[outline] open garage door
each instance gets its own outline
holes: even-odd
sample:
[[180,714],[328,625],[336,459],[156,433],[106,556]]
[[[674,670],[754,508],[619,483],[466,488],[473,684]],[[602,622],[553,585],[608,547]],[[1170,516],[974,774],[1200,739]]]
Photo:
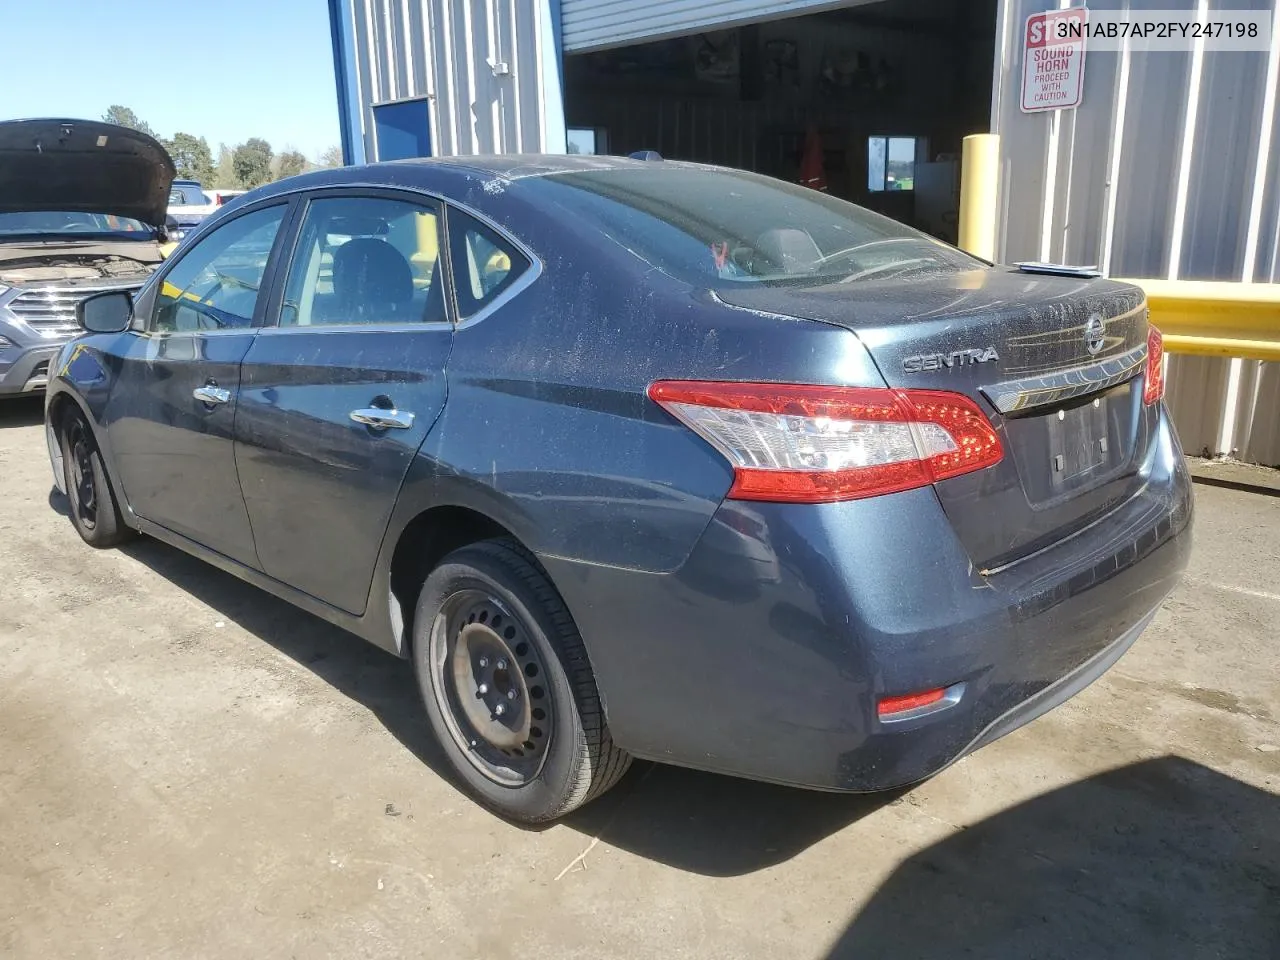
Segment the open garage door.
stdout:
[[579,52],[659,39],[777,18],[781,7],[785,6],[788,17],[828,8],[848,7],[876,0],[793,0],[785,5],[772,0],[651,0],[645,4],[631,0],[562,0],[563,49],[567,52]]
[[[955,242],[958,223],[959,152],[964,135],[990,131],[997,0],[879,0],[838,3],[659,2],[640,4],[586,0],[563,0],[565,50],[564,72],[569,152],[623,154],[652,149],[667,158],[724,164],[823,189]],[[639,43],[621,38],[660,35],[667,38]]]

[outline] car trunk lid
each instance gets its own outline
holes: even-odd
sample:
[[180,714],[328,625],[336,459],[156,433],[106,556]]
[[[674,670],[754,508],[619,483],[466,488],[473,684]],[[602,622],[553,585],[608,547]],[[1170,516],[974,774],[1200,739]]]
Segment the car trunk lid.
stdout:
[[787,284],[721,286],[715,294],[733,306],[838,324],[854,332],[866,346],[889,386],[954,391],[974,398],[991,414],[1007,454],[999,465],[934,485],[948,518],[976,564],[995,569],[1072,534],[1098,519],[1141,488],[1141,466],[1156,424],[1154,410],[1143,404],[1141,375],[1145,364],[1147,321],[1143,292],[1134,287],[1100,279],[1038,275],[997,268],[938,272],[906,279],[799,287]]

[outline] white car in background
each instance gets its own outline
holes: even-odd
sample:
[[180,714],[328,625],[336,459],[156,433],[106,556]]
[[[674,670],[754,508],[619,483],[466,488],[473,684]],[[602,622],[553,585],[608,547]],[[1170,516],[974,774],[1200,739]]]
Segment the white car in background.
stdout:
[[198,182],[191,180],[175,180],[171,183],[167,213],[169,239],[179,240],[217,208],[217,204],[207,196]]
[[170,188],[168,214],[180,220],[184,217],[205,217],[216,209],[216,204],[199,182],[192,180],[174,180]]
[[204,189],[199,182],[192,180],[174,180],[170,191],[168,213],[169,232],[172,239],[179,240],[188,232],[220,207],[249,191],[242,189]]

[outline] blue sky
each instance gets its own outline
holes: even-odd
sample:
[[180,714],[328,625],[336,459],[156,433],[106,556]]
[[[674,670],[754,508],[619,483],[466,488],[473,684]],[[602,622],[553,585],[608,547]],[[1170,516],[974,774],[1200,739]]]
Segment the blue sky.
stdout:
[[97,119],[115,102],[132,108],[164,138],[179,130],[207,138],[216,158],[219,142],[232,146],[256,135],[268,140],[276,151],[292,145],[314,159],[326,147],[340,143],[326,0],[219,0],[213,3],[188,0],[19,0],[5,5],[4,53],[0,58],[0,120],[44,115]]

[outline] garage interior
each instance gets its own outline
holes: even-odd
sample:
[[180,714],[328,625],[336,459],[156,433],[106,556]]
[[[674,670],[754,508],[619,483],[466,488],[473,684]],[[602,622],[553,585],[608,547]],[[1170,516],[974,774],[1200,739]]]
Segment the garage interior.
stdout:
[[649,149],[667,158],[728,165],[813,185],[955,243],[959,200],[959,156],[964,135],[989,131],[997,0],[877,0],[799,16],[781,17],[716,31],[565,55],[565,107],[570,152],[622,155]]

